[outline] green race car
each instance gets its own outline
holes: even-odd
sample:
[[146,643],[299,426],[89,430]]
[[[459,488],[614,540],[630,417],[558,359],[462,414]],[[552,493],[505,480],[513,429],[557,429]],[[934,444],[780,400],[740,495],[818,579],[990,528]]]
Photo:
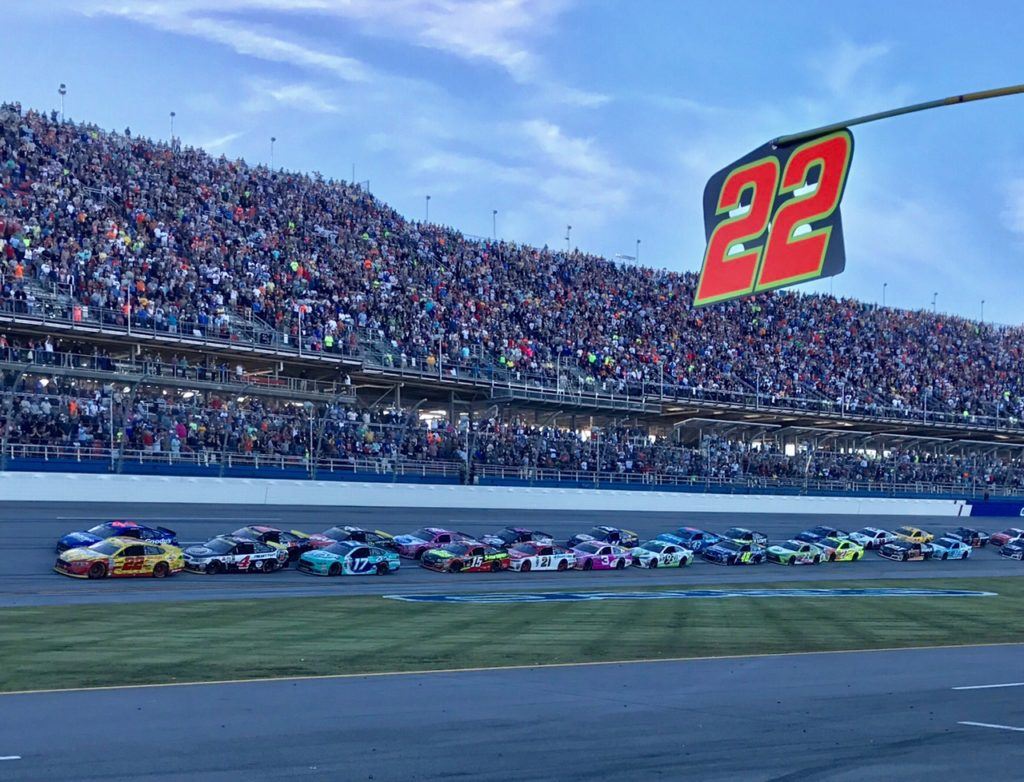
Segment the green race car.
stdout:
[[768,548],[766,553],[768,561],[786,565],[819,564],[825,557],[824,553],[814,544],[794,539]]
[[828,537],[814,544],[822,551],[824,558],[831,562],[856,561],[864,557],[864,547],[851,540]]
[[299,557],[298,570],[316,575],[328,576],[377,574],[384,575],[398,570],[400,566],[399,555],[395,552],[355,542],[341,541],[324,548],[305,552]]

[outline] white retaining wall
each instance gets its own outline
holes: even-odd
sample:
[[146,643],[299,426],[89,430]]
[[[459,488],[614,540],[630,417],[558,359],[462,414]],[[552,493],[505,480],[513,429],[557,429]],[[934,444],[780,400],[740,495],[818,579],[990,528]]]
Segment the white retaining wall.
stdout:
[[953,516],[968,515],[970,509],[961,501],[947,500],[708,494],[645,491],[468,486],[257,479],[1,472],[0,477],[0,501],[179,503],[442,508],[608,511],[901,515]]

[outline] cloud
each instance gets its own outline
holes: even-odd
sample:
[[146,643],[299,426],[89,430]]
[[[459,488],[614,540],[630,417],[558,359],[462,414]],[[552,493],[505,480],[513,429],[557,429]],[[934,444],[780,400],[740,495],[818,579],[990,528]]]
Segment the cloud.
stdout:
[[232,142],[245,135],[244,132],[231,132],[218,137],[197,143],[196,146],[200,147],[210,152],[216,152],[227,146]]
[[1005,188],[1005,206],[1001,214],[1002,222],[1008,230],[1017,234],[1024,235],[1024,177],[1010,181]]
[[250,95],[242,104],[242,110],[250,112],[263,112],[282,107],[316,113],[331,114],[339,113],[342,109],[331,99],[329,91],[316,85],[308,83],[277,83],[265,80],[252,80],[247,84]]
[[821,74],[824,85],[833,95],[843,96],[859,78],[863,70],[871,63],[886,56],[891,50],[891,44],[880,42],[863,45],[847,40],[842,40],[819,55],[819,59],[815,60],[815,65]]

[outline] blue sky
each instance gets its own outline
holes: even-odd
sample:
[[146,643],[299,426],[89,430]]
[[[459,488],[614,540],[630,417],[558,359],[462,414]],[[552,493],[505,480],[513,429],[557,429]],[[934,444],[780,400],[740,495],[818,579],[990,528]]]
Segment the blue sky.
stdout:
[[[253,162],[267,162],[274,135],[276,164],[346,179],[369,180],[373,192],[411,218],[422,218],[429,193],[431,218],[475,235],[490,235],[494,208],[499,236],[522,242],[563,246],[568,223],[573,245],[602,255],[633,254],[639,237],[641,262],[674,269],[699,269],[704,243],[700,211],[703,183],[712,172],[772,137],[875,110],[1024,80],[1019,38],[1024,12],[1019,4],[986,2],[984,14],[970,3],[702,3],[671,0],[197,0],[14,0],[6,5],[6,67],[0,71],[0,95],[40,109],[58,106],[57,84],[66,81],[68,116],[166,139],[171,110],[182,141]],[[895,119],[855,129],[855,158],[843,206],[848,261],[845,275],[806,287],[878,301],[887,282],[887,304],[928,308],[937,290],[939,310],[977,317],[984,299],[986,320],[1020,324],[1024,267],[1024,96]]]

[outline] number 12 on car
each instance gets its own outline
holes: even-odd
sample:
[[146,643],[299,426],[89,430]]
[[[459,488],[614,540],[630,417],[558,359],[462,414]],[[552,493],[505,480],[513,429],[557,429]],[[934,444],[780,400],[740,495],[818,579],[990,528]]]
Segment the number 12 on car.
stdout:
[[840,273],[846,267],[840,208],[853,152],[853,136],[847,128],[797,145],[778,147],[769,142],[712,176],[704,190],[704,215],[707,246],[694,304],[701,306]]

